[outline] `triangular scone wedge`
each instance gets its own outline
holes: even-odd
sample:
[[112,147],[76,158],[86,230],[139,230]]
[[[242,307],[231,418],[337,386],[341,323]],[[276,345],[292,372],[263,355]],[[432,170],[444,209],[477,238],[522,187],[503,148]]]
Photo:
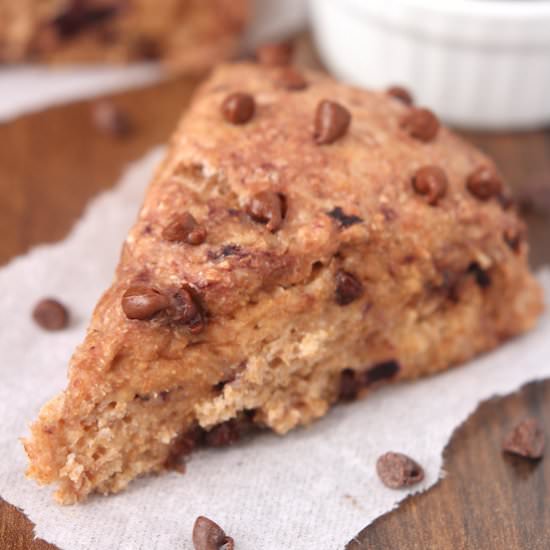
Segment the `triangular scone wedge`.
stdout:
[[541,291],[527,269],[524,230],[489,159],[443,127],[431,113],[411,107],[391,95],[363,91],[340,84],[322,74],[243,64],[221,66],[201,89],[172,140],[168,154],[150,186],[142,210],[125,243],[114,283],[97,305],[85,340],[72,357],[67,390],[44,406],[25,445],[30,460],[29,475],[41,483],[58,482],[57,499],[70,504],[93,492],[107,493],[121,491],[135,476],[162,470],[198,443],[220,445],[233,442],[245,426],[256,425],[282,433],[323,416],[338,400],[356,398],[381,382],[414,378],[458,364],[532,327],[541,310]]

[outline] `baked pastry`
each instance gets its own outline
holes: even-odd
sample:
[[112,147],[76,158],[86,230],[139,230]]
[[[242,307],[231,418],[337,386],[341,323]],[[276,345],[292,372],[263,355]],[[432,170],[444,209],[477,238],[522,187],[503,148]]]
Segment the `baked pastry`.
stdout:
[[270,428],[280,435],[323,416],[334,403],[359,397],[383,382],[409,379],[443,370],[490,349],[533,326],[541,310],[541,290],[529,272],[523,222],[518,219],[494,165],[487,157],[440,125],[433,113],[410,106],[394,96],[351,88],[317,72],[244,64],[221,66],[201,88],[175,134],[166,157],[150,185],[141,212],[124,245],[114,283],[98,303],[85,340],[72,357],[67,390],[44,406],[25,443],[30,462],[28,474],[41,483],[58,482],[57,500],[67,504],[80,500],[92,492],[119,492],[137,475],[164,470],[199,444],[220,446],[231,443],[252,427]]
[[0,0],[0,62],[41,61],[54,63],[123,62],[147,59],[161,59],[175,69],[202,69],[230,56],[235,52],[239,36],[249,16],[249,0]]

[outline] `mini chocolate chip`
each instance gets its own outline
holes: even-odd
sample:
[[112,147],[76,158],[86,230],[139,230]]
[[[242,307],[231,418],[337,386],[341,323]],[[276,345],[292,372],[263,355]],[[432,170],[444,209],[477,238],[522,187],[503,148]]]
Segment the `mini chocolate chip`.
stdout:
[[413,485],[420,482],[424,479],[424,472],[422,467],[415,461],[403,453],[387,452],[379,457],[376,464],[377,473],[382,482],[388,487],[393,489],[397,489]]
[[371,367],[361,374],[361,384],[367,386],[380,381],[393,378],[400,371],[400,364],[395,360],[389,360],[377,364]]
[[266,43],[256,49],[256,58],[260,64],[268,66],[286,66],[291,63],[293,51],[293,45],[289,42],[283,43]]
[[237,125],[245,124],[253,117],[255,110],[255,102],[253,97],[249,94],[237,92],[226,97],[221,106],[222,113],[225,119],[230,123]]
[[527,458],[538,459],[543,456],[545,441],[544,433],[537,419],[533,418],[527,418],[518,423],[506,437],[503,442],[502,446],[504,451]]
[[249,202],[246,208],[247,213],[254,221],[266,224],[266,228],[271,232],[275,232],[281,227],[284,215],[284,211],[285,205],[283,195],[270,191],[263,191],[254,195]]
[[336,287],[335,296],[337,304],[344,306],[351,303],[360,297],[363,293],[363,285],[355,276],[350,273],[343,270],[338,270],[335,277],[336,283]]
[[446,193],[448,185],[447,177],[445,173],[440,167],[433,165],[428,165],[422,167],[415,172],[412,179],[412,185],[415,192],[423,196],[428,204],[432,205],[436,205],[440,199],[444,197]]
[[173,294],[170,302],[170,306],[167,310],[168,315],[172,321],[187,324],[192,332],[201,332],[204,321],[204,315],[200,304],[198,298],[190,287],[185,286],[181,288]]
[[491,279],[487,271],[483,270],[477,262],[472,262],[469,266],[467,271],[475,276],[476,282],[480,288],[484,289],[489,287],[491,284]]
[[223,447],[231,445],[238,441],[240,438],[240,434],[237,425],[233,420],[229,420],[218,425],[205,434],[205,444],[212,447]]
[[295,91],[302,90],[306,88],[308,84],[306,79],[300,72],[293,68],[289,67],[280,70],[276,77],[276,83],[281,87],[291,91]]
[[101,24],[115,15],[119,8],[116,6],[96,6],[98,7],[87,6],[85,0],[70,0],[67,7],[53,19],[51,23],[60,38],[67,39],[74,37],[81,32],[97,25]]
[[188,212],[184,212],[178,219],[174,219],[170,224],[165,227],[162,233],[163,240],[164,239],[171,242],[184,242],[191,245],[200,245],[205,241],[207,234],[206,230],[203,226],[198,224],[195,218]]
[[67,327],[69,319],[69,314],[67,308],[61,303],[59,301],[52,298],[46,298],[39,301],[34,308],[32,314],[34,321],[42,328],[49,331],[56,331]]
[[341,227],[346,228],[359,223],[363,222],[362,218],[355,215],[349,215],[344,212],[341,207],[338,206],[327,212],[327,215],[338,221]]
[[439,128],[439,120],[430,110],[423,108],[413,108],[401,121],[401,127],[412,137],[421,141],[428,142],[433,140],[437,135]]
[[135,320],[149,320],[159,313],[169,307],[170,303],[170,299],[153,288],[142,286],[134,286],[127,289],[123,295],[121,303],[123,311],[128,319]]
[[131,45],[131,53],[132,59],[137,60],[154,61],[160,59],[162,55],[161,45],[158,41],[151,37],[145,36],[140,36],[135,39]]
[[500,194],[502,190],[502,182],[499,176],[492,168],[485,166],[481,166],[476,169],[468,176],[466,185],[470,193],[479,199],[485,201]]
[[357,379],[356,381],[355,371],[352,369],[345,369],[341,372],[340,376],[339,399],[342,401],[351,401],[357,398],[359,386]]
[[390,96],[398,100],[406,105],[411,106],[413,105],[413,98],[410,92],[404,87],[395,85],[390,87],[385,92]]
[[215,250],[208,250],[207,255],[208,259],[214,261],[225,258],[231,256],[236,256],[240,258],[244,257],[249,255],[249,252],[244,249],[239,245],[233,243],[229,243]]
[[338,103],[327,100],[323,100],[318,104],[315,115],[314,124],[314,139],[316,143],[320,145],[325,144],[331,144],[346,134],[351,122],[351,114],[347,109]]
[[132,130],[132,125],[128,116],[111,102],[106,100],[102,100],[94,104],[92,112],[93,121],[96,128],[100,131],[111,136],[120,138],[128,136]]
[[222,528],[213,521],[203,516],[199,516],[196,520],[193,528],[192,539],[195,550],[219,550],[225,546],[225,550],[234,550],[234,542],[232,538],[226,535]]

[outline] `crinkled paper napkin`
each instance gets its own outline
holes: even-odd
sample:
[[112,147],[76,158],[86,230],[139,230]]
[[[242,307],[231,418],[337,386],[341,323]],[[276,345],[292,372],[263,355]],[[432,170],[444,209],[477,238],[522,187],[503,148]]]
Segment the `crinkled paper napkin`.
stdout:
[[[375,473],[375,459],[386,450],[398,450],[411,455],[426,467],[426,479],[416,490],[426,490],[442,475],[442,451],[456,427],[463,422],[481,400],[515,390],[528,381],[550,376],[550,315],[546,313],[534,331],[465,366],[418,382],[389,386],[356,403],[337,407],[310,428],[298,429],[283,438],[269,433],[224,450],[201,450],[192,457],[185,475],[175,473],[139,479],[120,495],[92,498],[84,504],[65,508],[54,503],[51,488],[40,488],[23,476],[27,461],[18,438],[26,432],[28,422],[36,416],[41,405],[64,387],[67,362],[75,345],[81,340],[94,304],[111,280],[121,244],[136,215],[148,180],[163,151],[158,149],[134,165],[115,189],[95,199],[66,241],[37,248],[0,270],[2,329],[0,333],[1,372],[0,393],[0,496],[23,510],[36,525],[36,535],[66,550],[139,550],[191,549],[190,536],[194,520],[200,513],[216,520],[236,541],[239,550],[329,550],[341,548],[375,518],[388,511],[413,490],[393,491],[382,486]],[[74,318],[68,330],[50,334],[32,324],[30,312],[36,300],[47,295],[57,296],[69,305]],[[545,270],[538,275],[550,298],[550,271]]]

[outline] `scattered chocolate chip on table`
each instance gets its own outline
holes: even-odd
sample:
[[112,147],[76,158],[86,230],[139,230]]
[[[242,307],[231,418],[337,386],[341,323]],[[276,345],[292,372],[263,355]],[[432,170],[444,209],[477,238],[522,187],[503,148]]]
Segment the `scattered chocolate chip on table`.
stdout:
[[405,454],[394,452],[387,452],[379,457],[376,464],[376,471],[381,481],[388,487],[394,489],[398,489],[414,485],[420,482],[424,479],[424,470],[417,462]]
[[69,322],[69,312],[65,305],[56,299],[52,298],[44,298],[37,303],[33,309],[32,316],[35,322],[44,329],[50,331],[56,331],[61,330],[67,327]]
[[503,451],[526,458],[534,459],[538,459],[542,458],[544,451],[545,439],[543,429],[539,422],[536,418],[526,418],[515,425],[513,429],[509,432],[503,442]]

